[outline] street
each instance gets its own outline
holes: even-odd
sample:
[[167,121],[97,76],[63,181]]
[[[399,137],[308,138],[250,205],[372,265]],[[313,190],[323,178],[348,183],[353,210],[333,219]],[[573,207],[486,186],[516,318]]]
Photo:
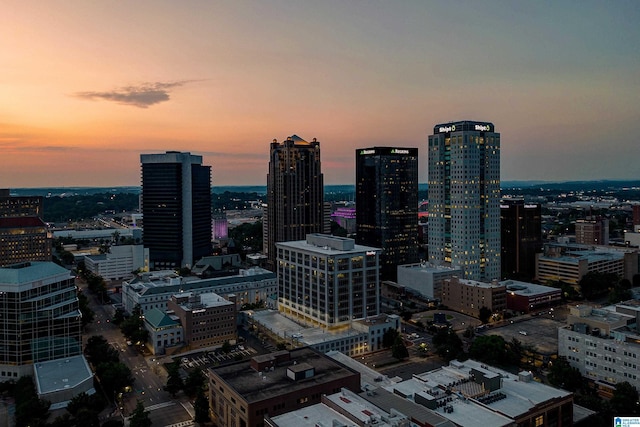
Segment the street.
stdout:
[[[170,426],[179,425],[185,427],[190,426],[194,415],[193,408],[187,397],[179,394],[175,400],[163,388],[166,383],[167,373],[153,355],[144,357],[135,346],[127,345],[126,339],[119,330],[118,326],[112,323],[113,310],[110,305],[103,305],[85,289],[85,284],[78,280],[77,284],[85,293],[89,300],[89,306],[95,315],[94,321],[86,326],[83,336],[84,342],[91,336],[95,335],[104,337],[107,342],[119,352],[121,362],[125,364],[131,371],[135,381],[130,392],[123,393],[122,402],[122,414],[118,408],[112,408],[111,412],[123,417],[129,416],[136,406],[138,399],[142,402],[146,410],[150,412],[149,416],[154,426]],[[104,396],[110,402],[114,401],[114,396]]]

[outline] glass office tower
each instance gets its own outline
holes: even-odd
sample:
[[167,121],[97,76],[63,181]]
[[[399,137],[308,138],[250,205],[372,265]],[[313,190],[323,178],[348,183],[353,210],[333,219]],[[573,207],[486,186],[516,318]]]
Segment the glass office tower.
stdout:
[[163,154],[141,154],[142,174],[142,188],[143,238],[144,246],[149,248],[151,265],[154,269],[192,267],[197,260],[212,253],[211,180],[211,166],[202,166],[202,157],[185,152],[169,151]]
[[418,148],[373,147],[356,150],[356,243],[363,245],[382,248],[381,265],[381,275],[383,280],[397,280],[397,265],[413,263],[418,262]]

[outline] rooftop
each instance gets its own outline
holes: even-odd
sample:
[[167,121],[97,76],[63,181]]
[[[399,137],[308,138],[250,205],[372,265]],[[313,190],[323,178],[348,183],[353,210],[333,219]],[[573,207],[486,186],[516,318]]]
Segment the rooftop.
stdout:
[[506,290],[517,295],[528,296],[543,295],[549,293],[556,292],[560,292],[560,290],[556,288],[541,285],[513,280],[506,280],[499,283],[506,286]]
[[353,239],[335,236],[325,235],[316,233],[308,235],[306,240],[283,242],[276,243],[276,247],[283,247],[293,249],[299,251],[306,251],[311,253],[329,256],[336,255],[361,254],[365,252],[381,252],[383,249],[355,244]]
[[53,277],[59,275],[63,275],[71,277],[70,271],[52,262],[40,262],[33,261],[0,267],[0,285],[16,285],[25,284]]
[[[290,361],[275,365],[272,369],[264,372],[256,372],[251,366],[251,361],[247,360],[224,366],[210,368],[209,372],[220,378],[245,399],[248,403],[257,402],[283,394],[288,394],[332,381],[338,380],[345,377],[359,374],[336,361],[308,347],[290,350]],[[314,367],[315,371],[312,377],[301,380],[295,381],[287,377],[287,371],[290,366],[303,363],[308,364]]]
[[246,270],[240,270],[239,275],[202,279],[195,277],[181,277],[172,272],[161,275],[143,275],[137,277],[127,284],[140,295],[176,294],[182,292],[188,292],[192,290],[229,285],[233,285],[238,283],[259,282],[266,280],[275,280],[276,274],[261,268],[256,267]]
[[[419,392],[421,382],[423,390],[435,386],[443,390],[448,389],[452,391],[451,396],[455,396],[450,403],[454,406],[453,412],[447,413],[443,411],[443,415],[460,425],[500,425],[497,419],[492,422],[489,418],[505,415],[514,419],[526,413],[536,406],[553,399],[569,397],[572,393],[545,385],[529,379],[528,375],[522,376],[516,375],[491,366],[487,366],[473,360],[467,360],[463,362],[453,361],[448,366],[419,375],[394,387],[401,387]],[[483,400],[468,386],[478,385],[473,380],[469,380],[472,369],[483,372],[486,377],[501,377],[501,385],[499,389],[492,391],[492,395],[499,395],[497,399]],[[442,411],[444,407],[437,410]]]
[[34,368],[36,384],[39,394],[44,394],[75,387],[93,376],[92,372],[85,358],[81,355],[71,357],[35,363]]

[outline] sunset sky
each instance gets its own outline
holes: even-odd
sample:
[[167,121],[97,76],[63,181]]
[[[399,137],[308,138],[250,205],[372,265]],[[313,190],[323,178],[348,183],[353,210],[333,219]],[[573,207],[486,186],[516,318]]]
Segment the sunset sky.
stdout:
[[204,155],[204,163],[212,166],[212,185],[266,185],[270,142],[293,134],[320,141],[322,164],[326,184],[354,184],[354,149],[377,145],[419,147],[420,182],[427,182],[426,140],[436,123],[461,120],[492,121],[502,138],[502,180],[640,179],[640,1],[472,1],[386,0],[192,1],[4,0],[0,12],[0,188],[59,186],[109,186],[140,185],[140,154],[178,150]]

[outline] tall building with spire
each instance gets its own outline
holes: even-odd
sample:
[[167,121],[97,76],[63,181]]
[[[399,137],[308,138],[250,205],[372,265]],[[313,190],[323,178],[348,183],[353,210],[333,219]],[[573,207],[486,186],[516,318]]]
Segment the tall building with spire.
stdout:
[[501,278],[500,180],[500,134],[495,132],[494,124],[486,122],[461,121],[435,125],[433,134],[428,137],[428,191],[429,203],[428,242],[429,260],[436,265],[448,265],[461,268],[466,279],[489,281]]
[[202,156],[194,155],[187,152],[168,151],[162,154],[141,154],[142,176],[142,208],[144,225],[143,232],[144,246],[149,248],[150,262],[154,269],[192,267],[197,260],[212,253],[211,167],[202,165]]
[[381,265],[382,280],[397,280],[397,265],[417,263],[419,261],[417,240],[418,234],[418,148],[374,147],[356,150],[356,244],[382,248]]
[[323,173],[321,173],[320,144],[315,138],[309,143],[296,135],[292,135],[281,143],[274,139],[270,147],[270,155],[269,170],[267,177],[267,199],[265,229],[263,246],[264,252],[268,259],[267,266],[274,271],[276,259],[276,252],[275,243],[280,242],[304,240],[308,234],[325,232],[324,221]]

